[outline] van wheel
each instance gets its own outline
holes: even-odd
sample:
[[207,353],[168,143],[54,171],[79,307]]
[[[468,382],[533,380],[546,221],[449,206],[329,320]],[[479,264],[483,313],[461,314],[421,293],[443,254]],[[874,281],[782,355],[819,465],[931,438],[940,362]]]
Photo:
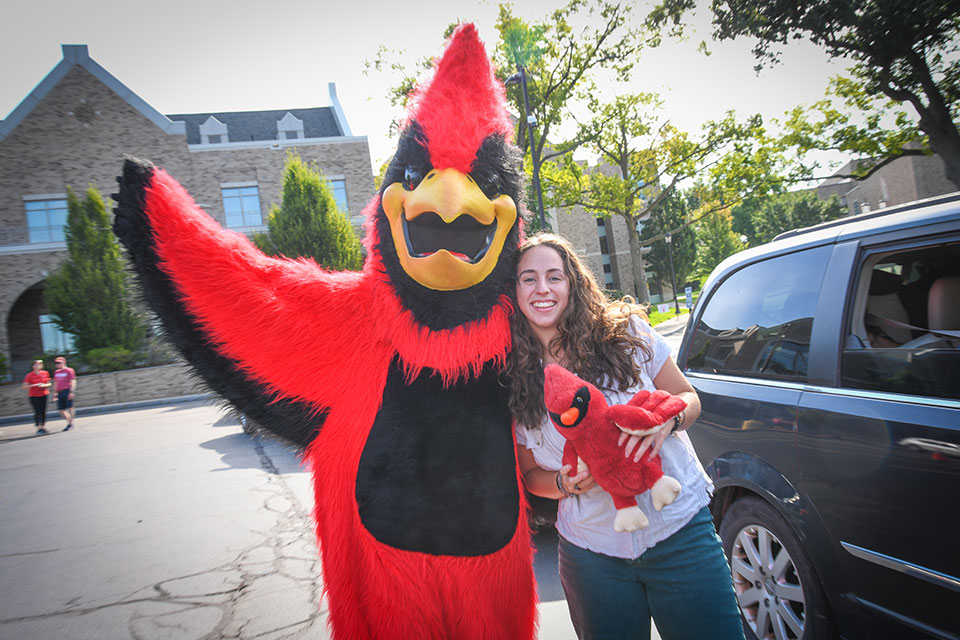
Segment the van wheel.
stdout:
[[797,537],[786,522],[773,507],[759,498],[748,496],[734,502],[723,517],[719,531],[725,553],[730,564],[733,582],[744,624],[747,640],[807,640],[836,637],[836,631],[823,590],[810,561]]

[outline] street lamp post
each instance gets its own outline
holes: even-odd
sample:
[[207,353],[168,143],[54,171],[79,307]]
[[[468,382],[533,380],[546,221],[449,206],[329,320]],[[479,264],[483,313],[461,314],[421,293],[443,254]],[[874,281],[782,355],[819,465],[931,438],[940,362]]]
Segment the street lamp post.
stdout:
[[664,235],[664,239],[668,247],[668,253],[671,271],[671,280],[675,301],[675,315],[679,315],[680,313],[678,297],[672,253],[672,236],[668,231]]
[[524,101],[525,113],[533,167],[533,185],[537,198],[538,212],[541,229],[546,229],[544,208],[539,178],[539,156],[534,135],[534,128],[537,123],[536,117],[530,113],[525,67],[518,64],[518,72],[512,75],[506,80],[505,85],[509,85],[519,81],[521,85]]

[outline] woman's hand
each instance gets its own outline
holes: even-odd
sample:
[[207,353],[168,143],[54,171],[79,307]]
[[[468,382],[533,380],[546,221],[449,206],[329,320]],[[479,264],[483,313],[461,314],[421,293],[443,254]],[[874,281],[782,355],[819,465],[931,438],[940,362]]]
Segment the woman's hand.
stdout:
[[597,484],[589,470],[585,466],[583,470],[572,476],[567,476],[573,467],[569,464],[563,466],[560,470],[560,480],[565,490],[571,494],[579,495],[584,493]]
[[625,433],[621,433],[618,442],[618,446],[624,446],[624,457],[630,457],[632,451],[636,448],[633,458],[633,462],[639,462],[646,451],[650,451],[649,457],[651,458],[657,455],[660,451],[665,440],[670,434],[674,421],[672,418],[666,422],[662,424],[657,432],[644,436],[638,436]]

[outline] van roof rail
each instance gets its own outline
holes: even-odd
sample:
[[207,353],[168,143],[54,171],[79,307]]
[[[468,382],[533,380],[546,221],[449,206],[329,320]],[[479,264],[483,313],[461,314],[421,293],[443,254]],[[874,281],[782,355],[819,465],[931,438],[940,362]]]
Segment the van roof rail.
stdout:
[[843,217],[808,227],[800,228],[782,232],[775,237],[774,241],[797,236],[811,232],[854,222],[858,222],[923,207],[956,201],[960,201],[960,191],[893,206],[852,216]]

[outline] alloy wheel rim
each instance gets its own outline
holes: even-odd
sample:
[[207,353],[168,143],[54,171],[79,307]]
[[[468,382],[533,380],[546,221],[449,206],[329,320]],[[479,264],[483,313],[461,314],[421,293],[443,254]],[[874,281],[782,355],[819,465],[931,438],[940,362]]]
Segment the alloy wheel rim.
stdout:
[[797,640],[803,637],[806,619],[806,608],[803,588],[794,562],[781,542],[771,531],[760,525],[748,525],[738,532],[731,550],[731,571],[739,606],[746,620],[756,637],[762,640]]

